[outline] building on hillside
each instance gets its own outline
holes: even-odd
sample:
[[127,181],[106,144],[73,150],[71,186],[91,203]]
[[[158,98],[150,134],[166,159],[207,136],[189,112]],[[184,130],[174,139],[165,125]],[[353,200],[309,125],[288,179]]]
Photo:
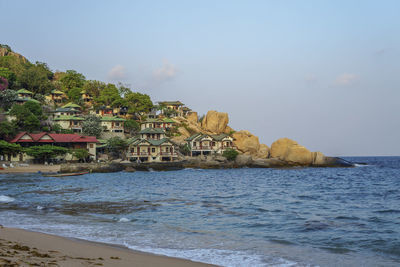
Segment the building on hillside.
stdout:
[[141,123],[141,130],[143,130],[147,128],[161,128],[165,130],[168,130],[173,127],[176,123],[175,121],[169,118],[157,119],[150,118],[145,121]]
[[29,101],[35,102],[36,103],[41,103],[35,99],[32,98],[33,94],[31,91],[25,89],[21,89],[17,91],[17,98],[14,102],[17,104],[21,105]]
[[77,104],[71,102],[69,103],[65,104],[67,105],[62,106],[62,108],[72,108],[80,111],[81,110],[81,106],[80,106]]
[[81,98],[85,106],[91,107],[93,104],[93,97],[84,90],[82,90],[81,93]]
[[116,117],[101,117],[101,125],[103,128],[103,138],[118,136],[124,138],[124,125],[125,119]]
[[76,133],[81,133],[82,131],[82,121],[86,120],[82,117],[73,116],[69,115],[61,115],[54,118],[53,119],[53,123],[58,124],[60,125],[62,129],[71,130]]
[[[35,134],[26,132],[20,132],[9,142],[19,144],[23,147],[37,146],[49,144],[52,145],[64,147],[70,149],[86,149],[89,153],[91,159],[96,159],[96,146],[98,142],[97,137],[89,136],[85,136],[74,134],[60,134],[48,133],[44,132]],[[24,153],[17,155],[7,155],[7,159],[10,161],[24,161],[33,160],[33,158],[29,156]],[[64,160],[73,160],[73,156],[70,154],[69,154],[57,159]]]
[[57,109],[53,111],[53,118],[55,118],[61,116],[77,116],[77,115],[81,114],[81,111],[77,109],[73,108],[57,108]]
[[141,162],[151,162],[172,161],[177,159],[178,155],[174,145],[169,139],[165,137],[165,131],[161,128],[148,128],[139,132],[139,136],[132,138],[128,140],[129,148],[127,153],[127,157],[132,161]]
[[61,91],[57,90],[52,90],[50,94],[45,97],[47,102],[56,105],[58,105],[62,103],[66,100],[67,100],[67,97],[65,93]]
[[121,117],[127,119],[132,117],[132,115],[129,115],[128,112],[128,107],[116,107],[118,108],[113,108],[113,115],[116,116]]
[[17,91],[17,94],[19,98],[27,98],[31,99],[33,95],[34,94],[30,91],[25,89],[21,89]]
[[[172,110],[175,114],[179,116],[183,116],[183,109],[184,105],[182,102],[178,101],[160,101],[159,100],[158,105],[165,108],[169,110]],[[161,114],[165,114],[166,112],[163,108],[161,111]]]
[[204,155],[217,154],[221,154],[228,148],[232,149],[236,149],[233,144],[234,139],[227,134],[211,135],[198,133],[193,135],[186,139],[188,145],[191,152],[191,156]]
[[113,108],[112,108],[108,106],[102,106],[91,110],[90,113],[90,114],[95,115],[99,117],[103,117],[105,116],[112,117],[114,116],[113,112]]
[[191,109],[187,107],[183,107],[182,110],[183,116],[185,117],[192,113],[192,110]]

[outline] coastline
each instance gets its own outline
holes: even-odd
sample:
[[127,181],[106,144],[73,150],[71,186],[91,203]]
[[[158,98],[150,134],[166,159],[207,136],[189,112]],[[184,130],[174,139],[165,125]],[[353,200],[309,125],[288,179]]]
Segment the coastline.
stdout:
[[61,165],[53,165],[35,164],[31,164],[28,166],[16,166],[12,168],[9,167],[0,171],[0,174],[4,174],[21,173],[36,173],[40,172],[45,173],[56,173],[60,171]]
[[122,246],[115,245],[78,239],[74,239],[15,228],[1,227],[0,228],[0,265],[13,266],[59,266],[63,267],[72,266],[113,266],[117,267],[140,266],[191,267],[210,267],[217,265],[195,262],[189,260],[158,255],[132,250]]

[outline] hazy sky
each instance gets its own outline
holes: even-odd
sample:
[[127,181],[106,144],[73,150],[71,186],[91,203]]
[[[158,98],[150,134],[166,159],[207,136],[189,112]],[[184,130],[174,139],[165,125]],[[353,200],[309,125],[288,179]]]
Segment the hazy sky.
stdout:
[[269,145],[279,137],[289,137],[314,151],[318,150],[329,155],[400,155],[400,1],[337,1],[283,1],[167,1],[12,1],[0,0],[0,43],[7,44],[30,60],[46,62],[53,71],[73,69],[84,74],[86,78],[131,85],[132,89],[149,94],[153,100],[180,100],[201,114],[211,109],[229,113],[230,125],[236,130],[246,129],[260,137],[260,141]]

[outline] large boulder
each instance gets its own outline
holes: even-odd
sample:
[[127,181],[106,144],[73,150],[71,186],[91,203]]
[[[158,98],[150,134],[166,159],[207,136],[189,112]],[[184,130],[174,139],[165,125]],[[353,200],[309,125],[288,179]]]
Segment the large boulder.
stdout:
[[208,111],[201,124],[201,126],[204,130],[217,134],[224,133],[225,130],[229,121],[228,114],[211,110],[212,111]]
[[184,127],[179,127],[178,130],[179,133],[186,138],[190,137],[191,135],[188,130]]
[[295,141],[288,138],[281,138],[276,141],[271,145],[270,156],[272,158],[277,158],[284,161],[291,163],[303,165],[309,165],[313,164],[314,158],[313,153],[303,146],[300,145]]
[[260,144],[259,149],[256,155],[255,156],[256,158],[263,159],[267,159],[269,157],[270,151],[269,147],[268,146],[264,144]]
[[231,136],[234,138],[234,144],[238,149],[240,151],[243,153],[250,155],[256,155],[260,148],[260,145],[258,137],[253,135],[248,131],[244,130],[236,132]]
[[235,160],[235,164],[240,167],[242,167],[249,166],[252,162],[252,157],[249,155],[240,154],[238,155],[237,156]]
[[192,112],[186,116],[187,121],[193,123],[197,123],[198,121],[198,116],[197,112]]

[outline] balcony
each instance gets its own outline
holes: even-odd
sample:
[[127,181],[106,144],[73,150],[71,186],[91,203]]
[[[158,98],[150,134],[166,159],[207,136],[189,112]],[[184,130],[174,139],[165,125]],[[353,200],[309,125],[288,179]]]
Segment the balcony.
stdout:
[[199,151],[203,150],[201,151],[208,150],[212,150],[213,148],[209,146],[195,146],[191,148],[193,149],[191,150],[201,150]]
[[170,153],[172,152],[161,152],[160,155],[163,156],[177,156],[177,153],[175,152]]

